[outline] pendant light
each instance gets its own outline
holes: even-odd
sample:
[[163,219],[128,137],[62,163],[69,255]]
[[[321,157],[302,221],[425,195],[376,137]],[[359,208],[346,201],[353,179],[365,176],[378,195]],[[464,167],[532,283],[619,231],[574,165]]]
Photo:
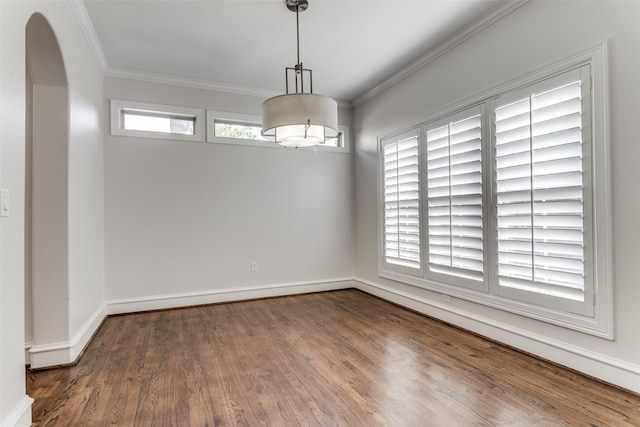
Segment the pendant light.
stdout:
[[[286,147],[307,147],[325,143],[327,140],[338,136],[337,104],[335,100],[325,96],[313,94],[312,70],[304,68],[300,60],[299,14],[308,8],[308,0],[285,0],[287,8],[296,14],[297,64],[293,67],[285,67],[285,78],[286,94],[273,97],[265,101],[262,105],[262,135]],[[291,80],[293,88],[289,89]],[[308,89],[306,86],[308,79]]]

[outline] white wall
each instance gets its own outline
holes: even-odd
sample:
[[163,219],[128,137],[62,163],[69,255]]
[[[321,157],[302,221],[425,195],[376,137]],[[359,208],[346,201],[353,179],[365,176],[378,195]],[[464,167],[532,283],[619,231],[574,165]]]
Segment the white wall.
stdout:
[[68,319],[68,285],[69,281],[68,244],[68,185],[67,174],[68,166],[67,87],[35,84],[33,88],[33,193],[32,216],[32,287],[31,292],[33,297],[31,311],[33,315],[33,343],[37,346],[47,345],[67,341],[69,336]]
[[[640,183],[640,146],[637,142],[640,126],[637,116],[637,101],[640,97],[640,59],[637,44],[640,39],[640,1],[555,2],[532,1],[357,108],[354,114],[354,130],[357,136],[355,159],[356,201],[356,276],[364,281],[364,289],[437,317],[636,391],[640,391],[640,342],[637,327],[640,323],[638,273],[637,263],[640,255],[640,199],[637,194]],[[377,252],[377,135],[504,82],[605,39],[609,40],[612,148],[614,244],[615,340],[609,341],[464,301],[455,299],[452,304],[443,304],[438,294],[378,277]]]
[[[58,35],[66,65],[69,84],[69,161],[68,182],[69,272],[69,336],[72,347],[71,359],[75,359],[106,314],[104,303],[105,286],[104,245],[104,161],[103,118],[107,112],[103,110],[103,74],[95,62],[93,54],[75,20],[68,23],[68,34],[62,39],[62,29]],[[69,11],[65,15],[70,21],[73,14]]]
[[42,13],[50,24],[58,40],[67,72],[69,108],[69,186],[68,190],[69,234],[68,322],[65,326],[64,342],[60,343],[73,357],[74,347],[81,347],[83,338],[92,333],[91,328],[104,311],[103,296],[104,271],[103,250],[104,241],[103,208],[103,166],[101,117],[102,113],[102,75],[94,59],[69,3],[65,1],[0,1],[0,186],[11,191],[11,216],[0,221],[0,426],[30,426],[30,400],[25,393],[24,352],[25,335],[24,326],[24,276],[25,98],[25,27],[33,12]]
[[[105,139],[105,183],[107,300],[110,312],[118,312],[323,289],[345,285],[323,283],[353,277],[353,219],[352,158],[350,154],[126,137],[109,135],[107,129]],[[251,96],[219,93],[207,90],[111,77],[105,77],[105,108],[110,98],[201,108],[260,116],[262,99]],[[350,111],[340,111],[341,124],[350,124]],[[251,262],[258,262],[258,272],[251,272]]]
[[23,278],[24,218],[22,189],[24,188],[24,151],[25,129],[24,115],[25,107],[25,37],[24,28],[30,14],[14,3],[0,2],[0,184],[1,188],[10,190],[11,200],[11,211],[9,217],[0,218],[0,425],[17,425],[26,426],[30,425],[30,399],[25,395],[24,350],[24,285]]

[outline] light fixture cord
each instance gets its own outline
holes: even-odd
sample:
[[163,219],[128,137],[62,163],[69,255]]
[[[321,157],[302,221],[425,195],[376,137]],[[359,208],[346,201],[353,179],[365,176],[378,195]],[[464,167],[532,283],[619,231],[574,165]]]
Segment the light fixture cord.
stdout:
[[297,44],[297,64],[300,65],[300,44],[299,23],[299,4],[296,0],[296,24]]
[[[303,66],[300,60],[300,40],[299,17],[299,10],[300,6],[299,4],[299,0],[296,0],[296,33],[297,55],[297,64],[295,67],[296,73],[296,93],[305,93],[304,92],[304,85]],[[300,92],[297,89],[300,88]]]

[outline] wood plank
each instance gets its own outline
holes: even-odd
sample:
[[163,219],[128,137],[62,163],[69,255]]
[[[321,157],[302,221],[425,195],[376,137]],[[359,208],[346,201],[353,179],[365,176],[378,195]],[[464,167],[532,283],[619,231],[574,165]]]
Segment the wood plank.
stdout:
[[394,305],[353,289],[313,294],[108,317],[76,366],[27,373],[27,393],[34,398],[33,417],[35,426],[432,426],[567,425],[640,426],[640,397]]

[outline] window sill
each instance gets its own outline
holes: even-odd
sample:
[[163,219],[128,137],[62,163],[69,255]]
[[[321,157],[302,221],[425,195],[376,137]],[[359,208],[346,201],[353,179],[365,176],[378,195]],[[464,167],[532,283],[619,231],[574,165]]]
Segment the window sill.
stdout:
[[489,307],[562,327],[613,341],[613,331],[610,323],[596,315],[592,317],[578,315],[506,298],[480,291],[461,288],[457,286],[387,270],[382,269],[378,272],[380,277],[408,285]]

